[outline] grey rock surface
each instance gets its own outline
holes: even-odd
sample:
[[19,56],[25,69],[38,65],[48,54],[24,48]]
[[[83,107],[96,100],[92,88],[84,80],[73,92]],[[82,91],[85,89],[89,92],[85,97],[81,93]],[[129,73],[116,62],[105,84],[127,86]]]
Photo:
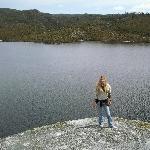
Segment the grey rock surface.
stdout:
[[0,140],[0,149],[3,150],[150,150],[150,123],[136,120],[129,120],[121,118],[113,118],[115,125],[119,128],[115,129],[109,128],[107,127],[107,123],[106,121],[103,128],[99,128],[97,118],[84,118],[86,119],[72,120],[74,121],[58,122],[58,123],[41,127],[26,131]]

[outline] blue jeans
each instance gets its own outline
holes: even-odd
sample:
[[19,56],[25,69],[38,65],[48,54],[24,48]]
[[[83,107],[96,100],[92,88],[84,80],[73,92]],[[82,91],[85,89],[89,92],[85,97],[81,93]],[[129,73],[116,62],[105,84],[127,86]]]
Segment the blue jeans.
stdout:
[[103,125],[102,124],[104,120],[104,114],[105,112],[108,120],[108,123],[109,127],[113,127],[112,118],[110,114],[110,111],[109,106],[108,106],[105,104],[103,104],[101,108],[100,106],[99,117],[99,125]]

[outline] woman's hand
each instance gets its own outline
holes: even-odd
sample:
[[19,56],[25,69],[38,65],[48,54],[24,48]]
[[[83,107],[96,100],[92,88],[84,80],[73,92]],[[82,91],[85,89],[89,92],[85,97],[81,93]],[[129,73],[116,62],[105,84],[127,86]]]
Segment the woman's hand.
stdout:
[[112,99],[110,98],[108,98],[106,102],[107,107],[108,106],[111,106],[112,102]]
[[95,100],[92,100],[91,104],[90,104],[92,108],[96,109],[96,104]]

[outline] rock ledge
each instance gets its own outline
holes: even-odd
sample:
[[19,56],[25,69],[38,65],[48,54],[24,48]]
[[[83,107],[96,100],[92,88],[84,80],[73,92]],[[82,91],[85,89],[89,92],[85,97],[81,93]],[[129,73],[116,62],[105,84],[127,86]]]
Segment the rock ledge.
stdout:
[[107,123],[105,121],[104,128],[99,127],[97,122],[97,118],[84,118],[86,119],[72,120],[74,121],[59,122],[55,124],[45,126],[31,130],[26,131],[0,140],[0,146],[1,150],[82,150],[107,150],[150,150],[150,123],[136,120],[129,120],[121,118],[113,118],[116,126],[119,128],[113,129],[107,127]]

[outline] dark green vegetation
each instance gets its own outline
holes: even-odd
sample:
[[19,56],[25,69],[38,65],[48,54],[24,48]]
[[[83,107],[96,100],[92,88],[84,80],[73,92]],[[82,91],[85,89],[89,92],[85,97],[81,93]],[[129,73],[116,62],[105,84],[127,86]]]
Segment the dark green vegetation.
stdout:
[[135,42],[150,42],[150,14],[145,14],[141,13],[139,14],[131,13],[110,15],[78,14],[77,15],[65,14],[53,15],[55,14],[42,13],[37,10],[25,10],[21,11],[13,9],[4,9],[0,8],[0,40],[7,41],[29,41],[49,43],[73,42],[82,41],[80,40],[89,41],[115,42],[122,42],[126,41]]

